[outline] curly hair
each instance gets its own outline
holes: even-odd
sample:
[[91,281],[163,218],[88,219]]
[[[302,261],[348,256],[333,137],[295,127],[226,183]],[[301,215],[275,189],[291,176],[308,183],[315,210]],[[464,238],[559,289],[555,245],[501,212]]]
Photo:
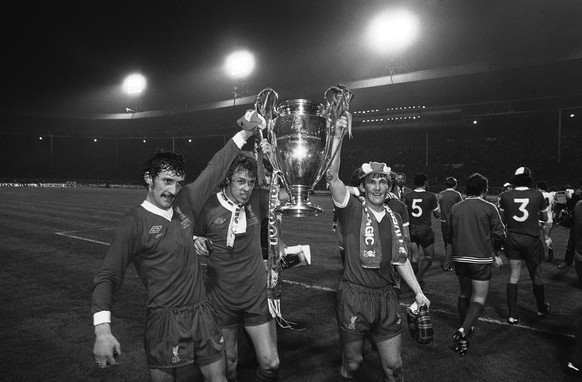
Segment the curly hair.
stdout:
[[145,163],[144,166],[141,180],[146,188],[148,188],[148,184],[144,180],[145,175],[147,174],[154,180],[161,172],[166,171],[173,172],[178,176],[185,176],[185,162],[182,154],[176,152],[164,151],[155,151],[152,155]]
[[474,173],[468,177],[466,184],[466,192],[467,196],[479,196],[483,193],[487,191],[488,187],[488,179],[480,173]]
[[231,165],[227,171],[225,179],[222,183],[221,187],[224,187],[231,181],[234,174],[239,171],[243,171],[247,173],[251,178],[257,178],[257,162],[252,153],[250,152],[242,152],[232,161]]

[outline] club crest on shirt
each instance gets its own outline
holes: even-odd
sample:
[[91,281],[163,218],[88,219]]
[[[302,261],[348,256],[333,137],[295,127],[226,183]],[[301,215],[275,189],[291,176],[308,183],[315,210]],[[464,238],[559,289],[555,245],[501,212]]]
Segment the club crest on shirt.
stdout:
[[247,213],[247,217],[248,225],[251,225],[258,224],[258,219],[256,215],[254,213],[251,207],[251,205],[247,205],[246,207]]
[[363,251],[364,257],[375,257],[376,255],[376,251],[374,250],[365,250]]
[[174,209],[178,215],[180,220],[180,223],[183,229],[188,229],[186,228],[190,227],[191,223],[190,219],[183,213],[179,207],[175,207]]
[[181,360],[178,353],[179,347],[179,345],[176,346],[172,348],[173,356],[171,362],[173,363],[177,363]]
[[356,328],[355,323],[356,325],[357,316],[352,316],[350,320],[350,324],[348,325],[348,329],[353,330],[357,329]]
[[155,234],[159,233],[162,227],[161,225],[156,225],[158,226],[152,226],[150,230],[149,229],[149,234]]

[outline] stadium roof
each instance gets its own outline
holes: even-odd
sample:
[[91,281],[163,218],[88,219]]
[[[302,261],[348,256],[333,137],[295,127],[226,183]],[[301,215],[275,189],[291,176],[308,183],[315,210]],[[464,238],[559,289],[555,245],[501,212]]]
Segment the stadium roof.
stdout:
[[[347,84],[356,92],[352,108],[417,105],[447,105],[531,99],[546,99],[557,104],[581,106],[579,86],[582,81],[582,36],[578,28],[582,15],[582,2],[576,0],[554,1],[537,0],[439,1],[418,0],[404,1],[301,0],[289,1],[257,0],[200,2],[182,1],[160,2],[107,1],[88,4],[83,2],[5,2],[0,6],[3,29],[3,86],[1,111],[5,114],[117,119],[122,120],[193,113],[211,129],[229,114],[236,115],[253,101],[252,95],[266,87],[276,89],[281,100],[295,98],[322,99],[326,87],[341,82]],[[382,55],[370,49],[365,39],[365,29],[374,15],[394,8],[406,8],[417,17],[420,27],[418,37],[407,49],[393,55]],[[229,80],[223,70],[223,62],[229,52],[244,47],[255,54],[258,68],[246,81]],[[139,101],[129,99],[119,90],[123,76],[138,70],[148,78],[148,88]],[[239,107],[232,108],[234,86],[247,97],[235,100]],[[134,105],[144,112],[127,113]]]

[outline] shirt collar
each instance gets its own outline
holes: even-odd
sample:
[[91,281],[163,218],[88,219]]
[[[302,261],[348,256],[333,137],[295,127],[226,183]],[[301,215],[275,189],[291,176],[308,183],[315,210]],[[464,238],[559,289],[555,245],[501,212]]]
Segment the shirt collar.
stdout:
[[150,212],[154,214],[162,217],[168,220],[169,221],[171,221],[173,214],[173,208],[167,209],[169,210],[164,210],[154,205],[150,202],[146,200],[144,200],[144,201],[141,205],[143,208]]

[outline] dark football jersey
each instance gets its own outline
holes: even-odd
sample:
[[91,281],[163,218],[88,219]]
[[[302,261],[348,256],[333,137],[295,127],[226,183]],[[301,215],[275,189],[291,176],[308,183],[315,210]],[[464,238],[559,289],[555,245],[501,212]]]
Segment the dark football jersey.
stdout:
[[425,225],[432,226],[431,218],[432,212],[438,208],[438,204],[436,196],[430,192],[418,190],[414,190],[404,196],[404,201],[407,207],[411,225]]
[[540,233],[539,224],[539,216],[540,212],[546,211],[547,207],[545,199],[540,191],[524,187],[518,187],[514,189],[504,192],[501,196],[499,203],[500,209],[503,213],[504,221],[508,231],[527,235],[535,237],[538,237]]

